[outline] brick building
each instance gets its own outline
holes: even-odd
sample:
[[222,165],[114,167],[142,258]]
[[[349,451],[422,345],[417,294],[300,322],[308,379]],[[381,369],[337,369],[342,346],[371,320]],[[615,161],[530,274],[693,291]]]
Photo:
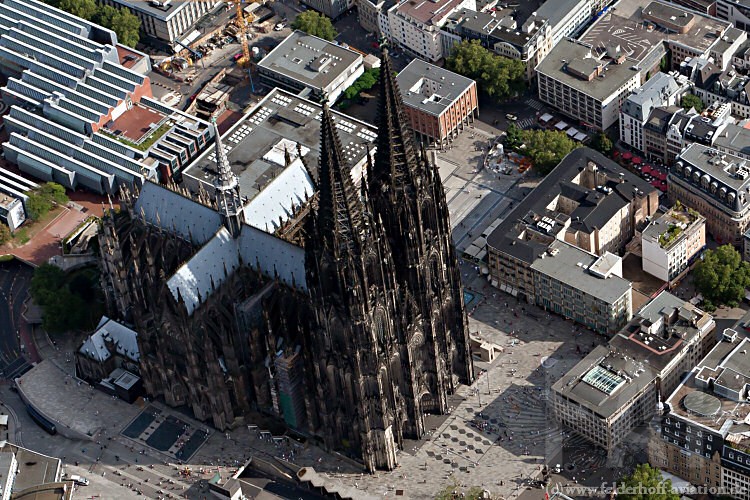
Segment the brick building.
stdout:
[[470,79],[421,60],[415,59],[396,77],[405,106],[405,112],[416,137],[420,141],[445,147],[470,123],[479,115],[476,81]]

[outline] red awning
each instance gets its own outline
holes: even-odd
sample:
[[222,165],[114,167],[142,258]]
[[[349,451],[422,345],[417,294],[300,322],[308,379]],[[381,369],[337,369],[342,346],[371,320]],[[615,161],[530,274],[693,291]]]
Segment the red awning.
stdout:
[[643,166],[642,171],[644,174],[648,174],[652,172],[651,166],[650,166],[646,164],[646,165]]
[[642,162],[641,158],[636,156],[637,157],[633,157],[632,162],[634,164],[640,164]]
[[631,159],[633,155],[629,152],[624,152],[622,156],[623,159],[627,160]]

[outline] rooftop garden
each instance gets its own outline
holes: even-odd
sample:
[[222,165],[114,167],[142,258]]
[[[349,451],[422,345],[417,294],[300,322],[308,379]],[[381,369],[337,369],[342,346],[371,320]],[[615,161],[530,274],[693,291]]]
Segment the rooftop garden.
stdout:
[[682,232],[682,228],[674,224],[670,224],[667,230],[659,236],[659,244],[664,248],[668,247],[672,243],[676,240],[681,233]]
[[147,151],[152,145],[172,128],[171,122],[167,121],[154,130],[146,137],[139,142],[135,142],[122,135],[114,135],[111,131],[104,129],[101,130],[119,142],[138,150],[143,151]]

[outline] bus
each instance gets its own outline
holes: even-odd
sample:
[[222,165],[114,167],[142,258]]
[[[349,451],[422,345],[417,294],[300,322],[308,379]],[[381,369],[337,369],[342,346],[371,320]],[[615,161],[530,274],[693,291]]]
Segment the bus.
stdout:
[[27,411],[31,418],[43,429],[48,433],[52,435],[56,434],[56,429],[55,425],[46,418],[30,405],[26,405]]

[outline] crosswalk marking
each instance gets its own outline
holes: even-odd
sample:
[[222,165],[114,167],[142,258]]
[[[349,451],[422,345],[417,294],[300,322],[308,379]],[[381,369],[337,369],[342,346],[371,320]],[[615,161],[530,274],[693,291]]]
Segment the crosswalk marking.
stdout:
[[534,120],[530,118],[527,118],[516,122],[517,128],[518,126],[521,130],[522,129],[528,128],[532,126],[534,122]]
[[544,105],[540,102],[534,99],[529,98],[524,103],[536,110],[540,110],[543,109]]

